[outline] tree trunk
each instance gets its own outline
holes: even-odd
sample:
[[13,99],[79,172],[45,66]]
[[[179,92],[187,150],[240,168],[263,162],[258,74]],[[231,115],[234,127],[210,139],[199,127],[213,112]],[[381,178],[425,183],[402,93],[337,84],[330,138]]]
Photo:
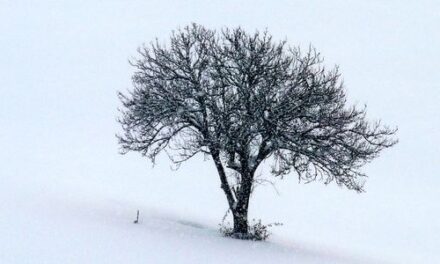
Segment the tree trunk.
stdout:
[[226,174],[220,159],[219,152],[220,151],[216,150],[211,149],[212,156],[219,175],[221,183],[221,187],[226,195],[229,207],[232,211],[232,207],[234,206],[235,200],[228,182]]
[[234,235],[240,238],[244,238],[249,235],[248,234],[249,229],[248,228],[247,210],[246,210],[239,213],[233,213],[233,218],[234,226],[233,231]]
[[226,196],[228,201],[229,207],[233,215],[233,224],[234,222],[233,232],[232,236],[242,239],[249,239],[248,211],[249,203],[250,196],[252,191],[253,177],[254,171],[248,170],[241,172],[241,180],[240,187],[237,194],[233,195],[232,190],[228,182],[226,173],[220,159],[219,151],[211,148],[211,154],[213,158],[215,164],[220,177],[221,186]]
[[252,187],[252,183],[253,179],[252,174],[242,174],[242,178],[241,187],[237,197],[236,207],[232,209],[233,215],[234,227],[233,231],[236,236],[244,239],[248,238],[249,234],[248,215],[248,211],[249,203]]

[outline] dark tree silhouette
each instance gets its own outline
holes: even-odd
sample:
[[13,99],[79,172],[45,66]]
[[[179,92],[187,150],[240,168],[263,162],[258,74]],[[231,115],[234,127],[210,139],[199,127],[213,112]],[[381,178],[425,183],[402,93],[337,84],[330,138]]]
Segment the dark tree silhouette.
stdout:
[[250,196],[256,182],[255,171],[264,160],[272,161],[272,175],[280,176],[294,172],[305,181],[321,179],[327,184],[333,181],[339,185],[361,192],[364,174],[359,170],[361,166],[378,156],[380,151],[393,145],[397,142],[392,136],[396,131],[380,124],[368,122],[365,117],[365,108],[347,107],[344,89],[337,66],[329,71],[323,66],[321,56],[311,47],[304,53],[297,47],[288,47],[285,42],[275,42],[267,32],[250,34],[239,28],[217,32],[195,24],[172,33],[169,45],[162,45],[158,41],[139,49],[140,57],[130,63],[136,68],[133,78],[134,88],[125,94],[118,93],[123,105],[120,120],[124,133],[118,136],[123,153],[137,151],[153,160],[163,150],[172,150],[171,161],[179,164],[199,153],[209,155],[214,162],[234,220],[233,234],[238,237],[249,238],[247,217]]

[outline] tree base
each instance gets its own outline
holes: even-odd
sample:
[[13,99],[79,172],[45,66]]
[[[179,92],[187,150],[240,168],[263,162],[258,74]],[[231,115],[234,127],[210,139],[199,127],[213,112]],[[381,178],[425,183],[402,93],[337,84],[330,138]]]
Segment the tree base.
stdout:
[[258,239],[253,235],[249,233],[232,233],[228,236],[236,239],[247,240],[260,240],[262,239]]
[[268,226],[262,224],[260,220],[253,223],[255,224],[250,225],[247,232],[239,232],[235,231],[232,227],[221,224],[220,227],[220,231],[224,236],[243,240],[262,241],[266,240],[269,236],[270,234],[268,230]]

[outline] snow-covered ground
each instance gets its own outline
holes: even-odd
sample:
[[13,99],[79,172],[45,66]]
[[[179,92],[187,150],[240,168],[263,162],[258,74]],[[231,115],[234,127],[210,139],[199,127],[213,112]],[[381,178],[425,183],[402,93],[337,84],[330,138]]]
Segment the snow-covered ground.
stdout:
[[[184,213],[177,214],[167,213],[167,209],[152,209],[148,207],[148,201],[138,204],[113,195],[109,196],[94,192],[89,194],[76,190],[74,195],[68,195],[64,192],[54,192],[47,190],[43,192],[28,193],[22,196],[16,194],[6,201],[7,206],[2,207],[0,251],[0,263],[273,263],[377,263],[369,258],[364,258],[341,251],[334,250],[331,245],[324,248],[314,247],[286,239],[283,241],[277,238],[267,242],[255,242],[241,241],[221,237],[217,231],[214,222],[199,219]],[[141,219],[139,224],[133,224],[137,208],[141,210]]]
[[[272,263],[435,263],[438,259],[439,223],[434,217],[439,209],[434,190],[411,187],[411,193],[407,193],[408,182],[401,187],[393,182],[383,182],[372,177],[370,191],[361,195],[341,190],[336,187],[316,185],[299,185],[294,181],[285,180],[277,183],[279,195],[270,186],[262,186],[257,190],[251,208],[252,216],[261,218],[266,222],[282,221],[284,226],[272,228],[273,236],[266,242],[239,241],[220,237],[217,225],[225,212],[226,204],[210,161],[196,165],[197,161],[183,167],[179,171],[164,173],[167,169],[165,159],[153,169],[146,165],[136,174],[104,171],[108,178],[97,179],[85,172],[77,175],[67,172],[49,177],[30,172],[28,176],[2,177],[0,217],[1,234],[0,245],[0,263]],[[140,224],[134,224],[136,210],[140,210]]]
[[[46,1],[2,1],[0,7],[0,263],[305,263],[440,263],[440,191],[440,136],[440,74],[440,35],[438,31],[440,2],[432,1],[248,1],[238,4],[234,1],[160,1]],[[166,158],[162,157],[154,168],[137,154],[118,155],[115,133],[120,129],[115,121],[118,104],[116,91],[129,88],[131,71],[126,59],[135,54],[136,47],[157,37],[165,41],[170,30],[193,21],[212,27],[241,25],[250,30],[267,27],[277,38],[287,37],[291,43],[307,45],[310,41],[323,53],[329,65],[336,63],[341,66],[350,100],[367,105],[371,118],[382,118],[385,123],[399,126],[399,144],[364,168],[368,176],[365,194],[358,194],[333,186],[324,186],[320,183],[298,184],[294,176],[276,182],[276,191],[271,185],[258,187],[251,203],[251,215],[265,223],[282,222],[284,226],[272,228],[273,236],[266,242],[239,241],[221,237],[216,230],[226,210],[226,201],[211,161],[196,157],[176,171],[171,170]],[[134,224],[136,210],[140,210],[140,224]]]

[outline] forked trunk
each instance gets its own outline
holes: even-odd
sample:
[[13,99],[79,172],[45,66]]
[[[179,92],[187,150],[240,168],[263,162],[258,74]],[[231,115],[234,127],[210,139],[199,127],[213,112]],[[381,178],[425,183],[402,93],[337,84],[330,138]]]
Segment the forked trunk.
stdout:
[[221,187],[226,195],[228,201],[229,207],[233,215],[233,220],[234,224],[232,236],[237,238],[244,239],[249,239],[248,211],[250,195],[251,195],[253,179],[253,172],[242,173],[242,181],[238,193],[234,196],[229,185],[226,174],[220,159],[219,151],[211,148],[211,154],[219,174],[221,183]]

